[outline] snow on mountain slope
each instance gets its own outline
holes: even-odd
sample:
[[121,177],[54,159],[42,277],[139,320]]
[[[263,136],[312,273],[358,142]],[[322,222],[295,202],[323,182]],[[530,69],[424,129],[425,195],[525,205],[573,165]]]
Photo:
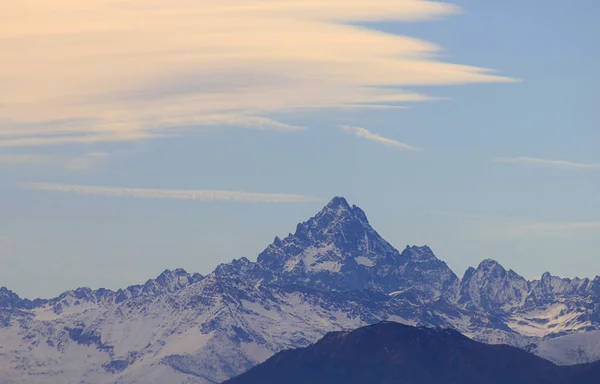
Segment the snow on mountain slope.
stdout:
[[499,313],[513,310],[522,306],[529,292],[529,283],[522,277],[511,270],[507,271],[496,261],[487,259],[483,261],[476,269],[470,268],[465,274],[461,282],[459,303],[471,309],[488,311],[494,313]]
[[407,247],[401,254],[386,241],[371,227],[364,212],[356,206],[350,206],[344,198],[336,197],[314,217],[307,221],[298,225],[295,233],[282,240],[278,238],[258,256],[258,264],[273,277],[273,281],[283,284],[299,284],[318,289],[343,291],[367,289],[376,289],[386,292],[392,292],[401,287],[411,288],[430,299],[455,295],[458,285],[458,278],[446,264],[436,258],[428,247]]
[[593,331],[589,332],[576,333],[561,337],[544,340],[537,346],[534,352],[538,355],[560,365],[573,365],[594,362],[600,360],[600,331]]
[[[298,225],[295,233],[283,239],[276,238],[254,262],[244,258],[220,265],[206,277],[181,270],[167,271],[143,284],[116,291],[79,288],[49,300],[24,300],[5,288],[0,290],[0,383],[165,383],[217,383],[243,372],[283,349],[306,346],[330,331],[347,330],[385,320],[409,324],[453,328],[478,341],[509,344],[537,352],[563,363],[596,358],[595,346],[575,336],[580,333],[600,329],[600,279],[563,279],[546,274],[538,281],[530,282],[488,259],[476,269],[470,269],[462,280],[427,247],[406,247],[401,253],[379,236],[369,223],[363,211],[338,196],[314,217]],[[577,359],[570,351],[585,350]]]
[[4,377],[16,382],[45,383],[68,382],[66,378],[77,378],[89,383],[110,382],[128,384],[166,380],[181,376],[195,383],[217,383],[241,373],[283,349],[307,345],[317,340],[329,331],[348,330],[387,319],[421,325],[452,326],[452,318],[438,317],[432,308],[415,304],[406,299],[372,291],[328,292],[295,286],[255,286],[253,282],[237,275],[215,272],[204,279],[175,293],[156,296],[142,296],[106,306],[91,306],[82,311],[67,313],[50,321],[36,318],[33,314],[14,322],[0,332]]

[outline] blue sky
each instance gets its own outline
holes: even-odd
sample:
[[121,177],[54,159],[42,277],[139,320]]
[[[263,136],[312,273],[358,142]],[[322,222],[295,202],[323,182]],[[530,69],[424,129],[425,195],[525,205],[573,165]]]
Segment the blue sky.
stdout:
[[[284,236],[338,194],[364,209],[374,227],[395,246],[427,244],[458,273],[488,257],[532,279],[547,271],[563,276],[594,276],[600,273],[600,151],[600,120],[596,106],[600,87],[597,13],[600,6],[591,0],[572,5],[562,1],[524,2],[454,1],[455,8],[416,0],[380,13],[357,1],[357,9],[340,11],[342,2],[332,0],[322,9],[306,8],[280,40],[269,33],[248,37],[232,34],[231,41],[217,40],[231,50],[207,67],[205,54],[215,48],[208,43],[165,34],[158,22],[129,32],[118,25],[103,37],[103,30],[87,30],[94,20],[68,31],[54,30],[51,19],[44,28],[23,23],[0,30],[0,47],[10,54],[20,40],[25,57],[48,59],[49,67],[12,65],[3,79],[11,92],[0,90],[0,283],[28,297],[47,297],[77,286],[116,288],[144,281],[170,267],[208,273],[219,263],[243,256],[253,258],[277,236]],[[278,31],[287,16],[284,9],[260,9],[246,19],[246,11],[226,16],[249,23],[247,29],[266,18]],[[122,52],[146,46],[141,36],[157,36],[156,51],[135,51],[143,63],[125,60]],[[90,4],[118,18],[155,10],[103,8],[103,0],[92,0]],[[133,45],[113,48],[107,41],[121,33],[129,33]],[[69,0],[59,0],[59,11],[86,13]],[[186,0],[177,0],[192,27],[197,21]],[[213,28],[217,34],[222,17],[215,8]],[[102,51],[97,68],[86,59]],[[420,40],[388,40],[389,35],[412,37]],[[364,108],[364,103],[405,108]],[[165,56],[179,46],[186,55]],[[46,57],[40,40],[55,50]],[[163,0],[151,1],[157,9],[170,3]],[[470,66],[457,68],[434,63],[449,63]],[[238,40],[254,48],[248,53]],[[133,1],[114,2],[133,7]],[[298,49],[286,51],[292,41]],[[9,11],[25,15],[18,7]]]

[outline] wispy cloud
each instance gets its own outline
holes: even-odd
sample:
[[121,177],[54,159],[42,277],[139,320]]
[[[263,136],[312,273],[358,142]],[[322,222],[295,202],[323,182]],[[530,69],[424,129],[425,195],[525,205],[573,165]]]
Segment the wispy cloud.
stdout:
[[537,166],[554,167],[562,168],[581,169],[587,169],[600,170],[600,164],[585,163],[581,163],[569,161],[559,160],[553,160],[537,158],[525,157],[498,157],[493,160],[500,163],[520,164],[525,165]]
[[409,150],[414,151],[419,149],[408,144],[401,142],[388,138],[383,137],[380,135],[372,132],[365,128],[357,127],[345,126],[340,127],[345,131],[353,134],[358,137],[368,140],[376,142],[388,146],[404,150]]
[[265,119],[276,112],[310,108],[382,108],[429,100],[429,96],[398,90],[398,87],[499,82],[513,81],[488,69],[444,62],[438,54],[443,49],[426,41],[355,26],[356,22],[436,20],[460,12],[459,7],[444,3],[422,0],[333,0],[311,1],[285,0],[157,0],[149,1],[127,0],[112,1],[100,0],[31,0],[9,2],[0,13],[0,122],[0,146],[13,147],[151,139],[182,132],[174,128],[225,124],[254,129],[297,130],[293,125]]
[[57,144],[88,143],[133,141],[158,138],[179,133],[183,129],[193,127],[228,126],[257,130],[269,130],[283,132],[290,132],[306,129],[306,127],[297,126],[284,123],[265,117],[240,115],[196,115],[192,114],[183,116],[177,115],[165,116],[153,115],[151,111],[147,116],[138,115],[138,120],[123,120],[118,123],[108,124],[94,119],[85,123],[86,133],[81,130],[82,125],[69,123],[62,124],[50,124],[38,129],[28,124],[28,127],[15,127],[11,129],[0,129],[0,147],[33,147]]
[[[197,125],[220,126],[234,126],[261,130],[292,131],[307,129],[304,127],[292,125],[280,122],[270,118],[254,116],[219,115],[208,115],[206,116],[200,116],[190,121],[186,121],[187,124]],[[181,125],[181,122],[175,121],[175,124]]]
[[102,152],[91,152],[69,157],[68,156],[27,154],[0,154],[0,167],[15,166],[57,167],[65,168],[73,170],[87,170],[91,168],[95,165],[107,159],[110,153]]
[[219,201],[244,202],[281,203],[300,203],[317,202],[321,200],[314,197],[301,195],[289,194],[257,193],[237,191],[207,190],[184,190],[162,189],[152,189],[109,187],[46,183],[27,183],[22,186],[28,189],[72,193],[98,195],[116,197],[143,198],[190,200]]
[[69,159],[66,163],[66,167],[70,169],[77,170],[87,170],[99,162],[103,161],[110,155],[105,152],[90,152],[78,157],[74,157]]

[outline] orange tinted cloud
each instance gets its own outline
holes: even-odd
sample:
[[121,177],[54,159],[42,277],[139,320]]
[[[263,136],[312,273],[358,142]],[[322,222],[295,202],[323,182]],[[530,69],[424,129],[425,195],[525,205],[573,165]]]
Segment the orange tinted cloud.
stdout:
[[420,0],[204,0],[23,0],[0,5],[0,138],[0,146],[23,146],[76,142],[135,140],[168,134],[173,125],[196,126],[218,115],[225,121],[238,121],[242,127],[284,130],[288,124],[260,119],[272,112],[306,108],[383,107],[400,103],[428,100],[427,95],[401,91],[397,87],[512,81],[483,68],[447,63],[436,57],[442,48],[422,40],[379,32],[350,24],[351,22],[388,20],[413,21],[431,20],[458,12],[456,6]]

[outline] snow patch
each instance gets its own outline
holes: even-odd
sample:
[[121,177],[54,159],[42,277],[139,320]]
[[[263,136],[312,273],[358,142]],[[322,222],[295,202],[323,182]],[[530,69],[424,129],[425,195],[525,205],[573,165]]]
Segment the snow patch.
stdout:
[[339,272],[342,268],[342,264],[338,262],[328,261],[311,266],[311,271],[329,271],[335,273]]
[[359,265],[362,265],[368,267],[372,267],[376,264],[373,261],[368,258],[364,256],[359,256],[354,259]]

